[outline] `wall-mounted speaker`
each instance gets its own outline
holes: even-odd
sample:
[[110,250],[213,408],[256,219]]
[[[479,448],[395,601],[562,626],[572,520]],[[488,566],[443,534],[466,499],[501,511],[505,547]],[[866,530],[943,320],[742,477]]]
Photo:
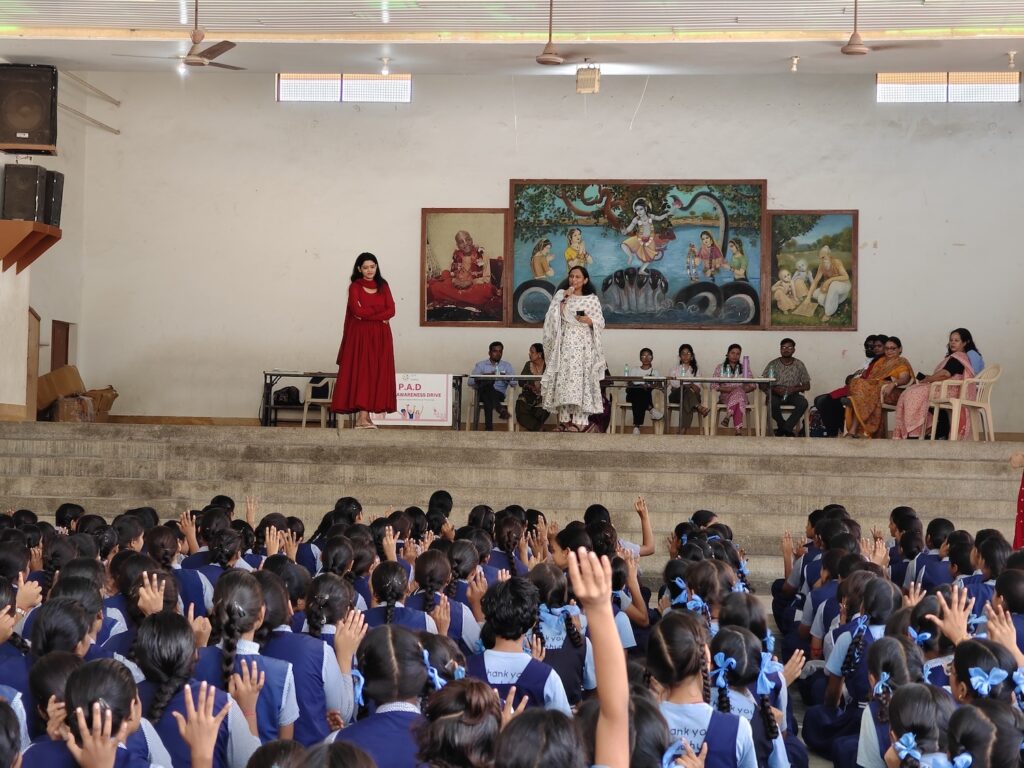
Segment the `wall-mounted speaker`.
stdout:
[[53,171],[47,171],[46,178],[46,186],[44,220],[46,224],[56,227],[60,227],[64,177],[64,173]]
[[57,154],[57,91],[58,75],[55,67],[43,65],[1,64],[0,69],[0,151],[22,154]]
[[45,168],[31,164],[17,165],[9,164],[4,167],[2,203],[0,201],[0,219],[23,220],[44,222],[46,217],[47,183],[47,172]]

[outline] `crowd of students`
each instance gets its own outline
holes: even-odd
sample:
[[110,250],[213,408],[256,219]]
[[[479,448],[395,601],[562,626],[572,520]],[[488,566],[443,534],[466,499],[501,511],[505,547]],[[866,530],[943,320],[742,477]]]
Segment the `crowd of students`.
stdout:
[[[863,530],[843,507],[831,504],[809,515],[804,543],[786,533],[782,541],[784,576],[772,585],[773,635],[764,601],[751,593],[746,560],[728,525],[704,509],[674,527],[656,595],[641,583],[639,561],[656,551],[649,513],[642,497],[636,501],[643,542],[621,540],[605,507],[593,504],[579,520],[560,526],[535,509],[474,507],[458,528],[449,494],[438,490],[427,504],[366,521],[356,498],[342,497],[310,536],[299,518],[261,513],[254,499],[236,516],[232,499],[219,495],[204,509],[162,524],[152,508],[131,509],[110,522],[71,503],[58,508],[53,526],[26,509],[0,516],[0,766],[287,768],[302,766],[500,768],[608,766],[612,768],[807,768],[809,748],[843,768],[1019,768],[1024,732],[1024,560],[995,529],[969,533],[940,518],[923,525],[914,510],[898,506],[890,515],[889,532]],[[801,725],[793,714],[797,696],[808,705]]]

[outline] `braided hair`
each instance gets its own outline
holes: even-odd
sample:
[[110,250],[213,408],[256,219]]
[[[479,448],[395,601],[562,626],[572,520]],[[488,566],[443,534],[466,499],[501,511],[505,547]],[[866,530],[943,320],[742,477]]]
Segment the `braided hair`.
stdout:
[[668,690],[678,687],[683,681],[699,674],[701,678],[705,703],[710,701],[710,681],[705,656],[707,650],[708,634],[704,623],[691,614],[681,611],[672,611],[656,624],[650,633],[647,656],[647,673],[664,688]]
[[886,579],[874,577],[865,584],[860,609],[861,615],[852,631],[851,641],[841,668],[843,676],[851,676],[863,660],[863,649],[866,634],[869,626],[884,625],[891,614],[902,605],[902,596],[898,587]]
[[233,564],[241,555],[243,542],[242,535],[231,527],[214,533],[211,538],[209,546],[210,561],[226,570],[231,568]]
[[140,624],[133,650],[134,660],[149,682],[156,687],[146,717],[155,724],[159,721],[171,699],[190,679],[194,668],[196,651],[195,636],[186,618],[177,613],[162,611],[149,616]]
[[251,573],[235,569],[231,569],[224,573],[218,581],[214,589],[211,623],[222,645],[221,669],[225,686],[229,683],[235,671],[235,659],[238,641],[242,635],[257,628],[261,622],[260,614],[263,606],[263,595],[259,583]]
[[[740,627],[724,626],[712,640],[710,649],[713,659],[721,658],[719,654],[734,661],[736,665],[723,667],[715,672],[728,684],[724,687],[719,686],[718,697],[718,710],[722,712],[731,712],[729,688],[745,689],[757,681],[761,670],[761,641],[750,630]],[[773,740],[779,736],[779,727],[774,715],[768,693],[757,694],[758,706],[768,737]]]
[[277,628],[287,623],[289,612],[289,598],[287,589],[280,575],[262,569],[252,574],[258,583],[262,594],[264,610],[264,617],[263,622],[255,632],[254,639],[262,648],[271,638],[273,631]]
[[385,617],[385,624],[393,624],[395,605],[406,596],[408,588],[408,577],[404,569],[399,563],[392,561],[385,561],[374,570],[370,582],[371,592],[378,604],[386,606]]
[[169,571],[173,568],[178,552],[178,540],[174,530],[165,526],[157,526],[148,530],[144,536],[144,543],[148,554],[164,569]]
[[[14,613],[16,604],[16,593],[12,584],[4,578],[0,578],[0,612]],[[16,632],[13,631],[7,642],[23,655],[27,655],[31,650],[29,644]]]
[[320,637],[322,628],[327,624],[335,624],[346,616],[353,606],[355,592],[349,582],[333,574],[322,574],[313,579],[306,597],[306,606],[305,611],[309,634],[314,637]]
[[721,601],[728,592],[723,588],[721,572],[714,560],[703,560],[692,564],[687,568],[685,580],[690,592],[691,598],[700,598],[703,604],[700,611],[709,634],[712,628],[712,606],[720,605]]
[[424,593],[423,606],[422,610],[431,615],[435,607],[435,595],[439,592],[443,592],[455,581],[452,577],[452,570],[447,555],[437,550],[429,550],[417,557],[414,568],[415,582]]
[[[568,582],[563,571],[552,563],[541,563],[533,568],[527,576],[528,580],[537,587],[540,603],[538,607],[538,622],[535,629],[543,644],[545,640],[540,619],[540,612],[543,607],[552,610],[567,606],[569,597]],[[579,648],[584,645],[585,640],[572,616],[566,613],[563,617],[566,635],[574,647]]]
[[[899,748],[895,742],[909,734],[916,743],[916,751],[923,755],[940,751],[943,738],[955,705],[951,697],[943,690],[919,683],[909,683],[894,691],[889,709],[890,730],[896,735],[893,746]],[[919,768],[923,763],[916,757],[907,753],[900,761],[900,768]]]
[[321,551],[322,572],[331,573],[336,575],[353,579],[354,575],[350,577],[355,557],[355,549],[351,540],[344,536],[333,536],[324,541]]
[[516,574],[518,558],[516,552],[524,532],[524,526],[518,519],[511,515],[504,515],[495,525],[495,545],[507,556],[510,573]]
[[66,535],[57,535],[43,545],[43,557],[42,570],[45,575],[41,584],[43,597],[45,599],[54,583],[57,572],[68,562],[76,557],[77,553],[74,546]]
[[452,577],[445,591],[451,599],[455,596],[459,580],[467,580],[469,576],[475,572],[479,565],[479,556],[476,548],[472,542],[465,540],[455,540],[447,553],[452,572]]
[[868,651],[867,658],[868,672],[871,678],[876,681],[872,696],[877,703],[879,723],[889,722],[889,708],[893,693],[900,687],[913,681],[910,669],[910,655],[916,653],[916,660],[919,664],[921,659],[920,653],[915,651],[912,643],[908,639],[892,637],[883,637],[873,643]]

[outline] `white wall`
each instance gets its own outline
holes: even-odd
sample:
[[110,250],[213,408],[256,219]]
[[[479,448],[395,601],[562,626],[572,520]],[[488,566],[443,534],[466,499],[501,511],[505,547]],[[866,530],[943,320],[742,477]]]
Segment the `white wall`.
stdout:
[[[940,359],[948,329],[970,327],[988,360],[1005,364],[997,417],[1001,430],[1024,431],[1019,351],[1024,321],[1019,294],[1024,275],[1012,226],[1024,151],[1020,105],[875,105],[872,77],[653,77],[631,128],[645,79],[604,77],[599,97],[576,96],[571,78],[416,77],[411,106],[276,104],[271,75],[198,72],[181,81],[177,75],[94,73],[89,78],[125,103],[119,111],[90,99],[90,111],[124,129],[120,138],[91,130],[86,159],[86,257],[79,359],[87,382],[113,383],[121,393],[114,414],[254,416],[263,368],[332,368],[340,335],[347,279],[355,254],[368,249],[379,255],[399,306],[394,328],[399,371],[466,371],[495,337],[506,341],[506,357],[519,366],[538,331],[418,327],[420,208],[507,206],[509,178],[767,178],[771,207],[860,209],[859,330],[855,333],[792,333],[820,392],[833,388],[861,361],[861,338],[871,332],[897,333],[914,365],[930,370]],[[613,371],[645,344],[654,347],[657,363],[667,368],[680,341],[691,341],[702,360],[713,361],[736,339],[758,366],[777,354],[779,332],[608,331],[605,345]]]
[[[62,239],[18,276],[15,266],[0,275],[0,403],[14,405],[25,404],[27,367],[28,308],[32,307],[41,316],[40,342],[49,345],[52,318],[75,323],[79,322],[82,294],[83,233],[82,217],[85,170],[85,125],[58,110],[58,156],[35,156],[0,155],[0,164],[29,163],[65,173],[64,203],[62,210]],[[73,84],[62,77],[59,89],[59,101],[80,110],[85,107],[85,95]],[[40,374],[49,371],[49,346],[40,349]]]

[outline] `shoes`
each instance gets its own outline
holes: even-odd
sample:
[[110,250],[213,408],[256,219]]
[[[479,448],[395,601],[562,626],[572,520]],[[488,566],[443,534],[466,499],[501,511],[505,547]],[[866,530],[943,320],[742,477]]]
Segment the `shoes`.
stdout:
[[738,436],[742,436],[744,432],[744,430],[742,426],[737,426],[735,429],[735,435]]
[[634,427],[632,431],[633,435],[640,435],[641,431],[639,427]]
[[664,415],[662,411],[656,408],[652,408],[648,411],[651,415],[652,420],[656,421],[662,419]]
[[499,417],[507,421],[511,416],[507,407],[502,406],[498,410]]
[[729,426],[730,418],[728,414],[721,419],[720,425],[722,428],[726,428]]

